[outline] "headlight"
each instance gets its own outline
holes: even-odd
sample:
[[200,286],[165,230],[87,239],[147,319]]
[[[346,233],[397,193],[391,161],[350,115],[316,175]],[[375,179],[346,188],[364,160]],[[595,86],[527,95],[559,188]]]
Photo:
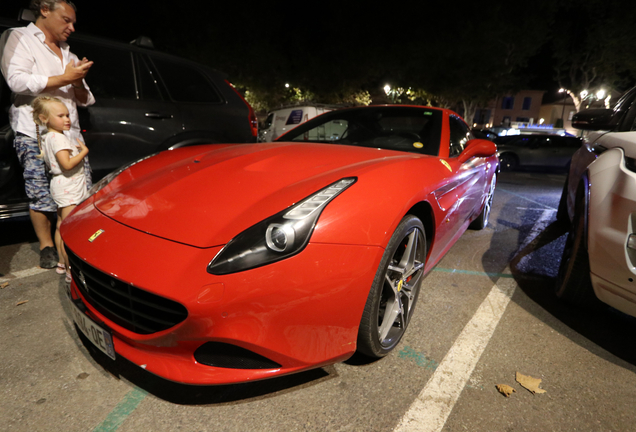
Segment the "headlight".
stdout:
[[140,162],[158,154],[157,152],[153,154],[149,155],[130,163],[123,166],[115,170],[108,174],[92,186],[89,190],[87,198],[95,194],[108,185],[112,181],[120,174],[127,169]]
[[329,202],[357,181],[356,177],[342,179],[313,194],[294,205],[252,226],[238,235],[229,242],[210,263],[207,268],[208,272],[215,275],[222,275],[246,270],[272,263],[294,255],[302,251],[307,244],[317,221],[322,211]]

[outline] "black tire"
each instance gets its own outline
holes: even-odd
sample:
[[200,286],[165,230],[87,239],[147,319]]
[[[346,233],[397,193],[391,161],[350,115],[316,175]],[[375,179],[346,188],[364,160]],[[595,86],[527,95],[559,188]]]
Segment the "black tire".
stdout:
[[358,351],[367,356],[374,358],[384,357],[396,347],[407,328],[414,311],[424,273],[424,267],[426,256],[426,241],[425,232],[421,221],[413,215],[407,215],[402,220],[388,243],[375,277],[364,310],[359,329],[357,347]]
[[566,178],[563,189],[559,203],[556,215],[556,221],[565,226],[570,226],[570,221],[567,208],[568,182],[568,178]]
[[480,230],[485,228],[488,224],[489,217],[491,212],[493,199],[496,185],[496,174],[493,174],[488,193],[481,211],[479,215],[469,226],[470,229],[476,230]]
[[573,223],[568,232],[568,233],[559,268],[555,289],[556,296],[564,301],[581,306],[592,306],[597,300],[591,284],[589,258],[586,246],[586,232],[585,215],[586,207],[583,199],[578,197]]
[[500,167],[501,171],[512,171],[517,168],[518,163],[518,159],[514,154],[510,153],[505,153],[499,156]]

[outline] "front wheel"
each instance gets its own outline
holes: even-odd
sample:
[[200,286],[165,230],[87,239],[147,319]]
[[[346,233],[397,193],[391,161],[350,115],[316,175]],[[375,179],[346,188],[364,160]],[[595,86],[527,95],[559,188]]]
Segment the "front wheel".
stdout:
[[490,186],[481,212],[477,218],[469,225],[469,228],[475,230],[480,230],[485,228],[488,224],[489,217],[491,212],[493,199],[496,185],[496,174],[493,174]]
[[388,243],[372,285],[363,313],[358,335],[358,351],[372,358],[381,358],[388,354],[398,344],[407,328],[414,311],[424,273],[424,265],[426,257],[426,241],[424,229],[421,221],[413,215],[407,215],[402,220]]

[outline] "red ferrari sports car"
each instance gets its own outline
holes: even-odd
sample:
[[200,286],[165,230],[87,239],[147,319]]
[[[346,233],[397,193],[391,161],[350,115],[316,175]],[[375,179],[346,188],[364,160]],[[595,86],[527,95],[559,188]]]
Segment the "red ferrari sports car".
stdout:
[[93,344],[115,360],[119,355],[163,378],[184,383],[209,385],[234,383],[277,376],[343,361],[358,351],[379,359],[395,348],[410,323],[424,277],[470,225],[480,230],[487,224],[498,171],[497,147],[490,141],[475,139],[461,117],[449,110],[415,106],[370,106],[332,111],[300,125],[272,143],[194,146],[165,151],[110,174],[94,187],[93,194],[66,219],[61,231],[70,258],[73,279],[69,296],[76,326]]

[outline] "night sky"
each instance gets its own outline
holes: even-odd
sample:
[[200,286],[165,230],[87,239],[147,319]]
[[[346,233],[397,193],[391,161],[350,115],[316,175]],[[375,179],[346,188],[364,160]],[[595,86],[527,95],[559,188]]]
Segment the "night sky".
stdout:
[[[306,75],[315,71],[318,80],[322,69],[340,68],[349,76],[374,69],[374,60],[383,63],[382,73],[374,76],[379,81],[399,78],[410,54],[402,48],[417,40],[424,47],[445,44],[448,58],[457,65],[453,50],[460,47],[473,55],[470,62],[488,62],[500,55],[492,46],[503,46],[500,35],[491,40],[482,34],[498,26],[512,26],[515,19],[528,24],[527,20],[535,20],[537,24],[555,26],[554,16],[544,17],[540,12],[529,14],[506,1],[506,22],[493,22],[490,16],[492,5],[483,4],[466,10],[461,2],[446,2],[433,8],[431,1],[421,2],[417,9],[413,9],[413,2],[395,1],[379,7],[371,6],[371,2],[263,2],[255,6],[245,2],[154,1],[148,2],[114,0],[106,2],[77,0],[77,32],[105,37],[119,41],[128,42],[140,35],[150,36],[158,49],[206,63],[229,74],[231,79],[236,75],[288,75],[279,79],[293,79],[301,74],[307,80],[314,79]],[[545,99],[558,98],[551,41],[545,40],[533,44],[531,34],[522,46],[534,54],[527,59],[525,87],[548,92]],[[29,1],[0,1],[0,16],[13,18]],[[302,68],[310,62],[316,65],[313,69]],[[459,33],[466,27],[472,28],[469,32]],[[422,62],[421,70],[426,71],[426,62]],[[438,62],[440,55],[430,61]],[[395,59],[387,60],[395,52]],[[470,64],[461,67],[472,68]]]

